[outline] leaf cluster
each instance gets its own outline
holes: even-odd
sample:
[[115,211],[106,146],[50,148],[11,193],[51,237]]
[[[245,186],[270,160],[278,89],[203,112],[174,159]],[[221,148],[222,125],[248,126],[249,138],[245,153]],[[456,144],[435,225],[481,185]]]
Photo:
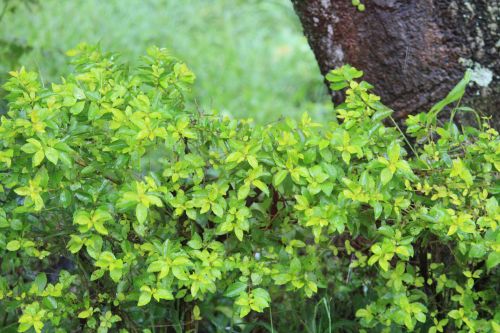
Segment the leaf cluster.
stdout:
[[[129,331],[173,324],[173,312],[186,320],[203,321],[214,313],[217,304],[229,304],[224,312],[231,319],[247,316],[251,312],[262,312],[286,292],[312,297],[319,289],[332,288],[364,297],[364,302],[354,310],[360,326],[370,331],[411,330],[498,332],[498,265],[500,261],[500,209],[498,205],[499,134],[484,121],[479,129],[436,122],[436,111],[409,117],[406,133],[384,124],[392,114],[371,91],[372,85],[360,80],[363,73],[347,65],[326,75],[334,90],[345,90],[346,102],[336,107],[336,116],[317,124],[305,113],[300,120],[287,119],[264,126],[185,108],[185,95],[196,78],[187,66],[162,49],[151,47],[137,66],[121,62],[116,54],[103,53],[98,47],[83,44],[69,52],[76,72],[47,87],[41,85],[35,73],[22,69],[13,73],[5,86],[10,111],[0,120],[0,312],[21,331]],[[445,105],[457,100],[466,84],[447,97]]]

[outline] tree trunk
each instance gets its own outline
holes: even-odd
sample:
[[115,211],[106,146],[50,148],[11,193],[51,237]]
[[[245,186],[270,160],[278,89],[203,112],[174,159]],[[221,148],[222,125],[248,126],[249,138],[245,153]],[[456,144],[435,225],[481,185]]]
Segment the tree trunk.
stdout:
[[475,84],[468,97],[470,103],[484,113],[494,116],[494,124],[499,125],[497,108],[500,103],[500,0],[365,0],[366,10],[360,13],[349,0],[291,0],[300,19],[306,36],[318,62],[322,74],[344,63],[348,63],[364,71],[366,80],[374,85],[383,102],[394,109],[398,118],[402,118],[409,114],[427,110],[437,101],[443,98],[462,77],[466,68],[473,68]]

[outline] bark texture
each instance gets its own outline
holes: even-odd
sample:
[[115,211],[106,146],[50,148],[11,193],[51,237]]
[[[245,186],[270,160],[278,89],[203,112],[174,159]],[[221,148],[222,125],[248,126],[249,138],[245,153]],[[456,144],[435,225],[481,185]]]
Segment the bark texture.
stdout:
[[498,127],[500,96],[500,0],[365,0],[366,10],[359,13],[349,0],[291,0],[300,19],[306,36],[318,62],[322,74],[344,63],[349,63],[365,72],[365,79],[374,85],[383,102],[396,110],[396,116],[402,118],[409,114],[427,110],[437,101],[445,96],[462,77],[467,67],[475,69],[474,77],[477,82],[467,98],[484,113],[494,115]]

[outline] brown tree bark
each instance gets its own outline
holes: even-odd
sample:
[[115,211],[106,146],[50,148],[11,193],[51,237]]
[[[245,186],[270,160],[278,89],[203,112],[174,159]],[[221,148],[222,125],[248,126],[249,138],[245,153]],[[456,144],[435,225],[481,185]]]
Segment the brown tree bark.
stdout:
[[467,67],[475,68],[475,79],[484,86],[477,84],[469,92],[469,102],[483,113],[495,116],[494,124],[499,125],[500,83],[500,0],[365,0],[366,10],[360,13],[348,0],[291,0],[299,17],[306,36],[318,62],[322,74],[344,63],[348,63],[364,71],[366,80],[374,85],[383,102],[394,109],[398,118],[402,118],[409,114],[427,110],[437,101],[443,98],[462,77]]

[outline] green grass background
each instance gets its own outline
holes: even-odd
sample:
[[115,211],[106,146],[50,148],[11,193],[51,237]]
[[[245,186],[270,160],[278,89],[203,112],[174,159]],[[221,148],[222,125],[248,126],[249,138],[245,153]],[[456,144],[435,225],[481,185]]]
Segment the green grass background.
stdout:
[[307,111],[317,118],[326,112],[331,112],[318,68],[289,0],[41,0],[38,5],[20,8],[14,13],[8,13],[0,23],[0,38],[19,41],[32,46],[34,50],[20,58],[20,63],[33,70],[39,71],[46,82],[57,80],[58,76],[67,73],[68,65],[64,52],[80,42],[100,43],[104,49],[116,51],[131,59],[136,59],[152,44],[167,48],[190,66],[198,76],[194,94],[199,105],[205,110],[213,109],[239,117],[251,117],[260,122],[272,121],[284,115],[295,117]]

